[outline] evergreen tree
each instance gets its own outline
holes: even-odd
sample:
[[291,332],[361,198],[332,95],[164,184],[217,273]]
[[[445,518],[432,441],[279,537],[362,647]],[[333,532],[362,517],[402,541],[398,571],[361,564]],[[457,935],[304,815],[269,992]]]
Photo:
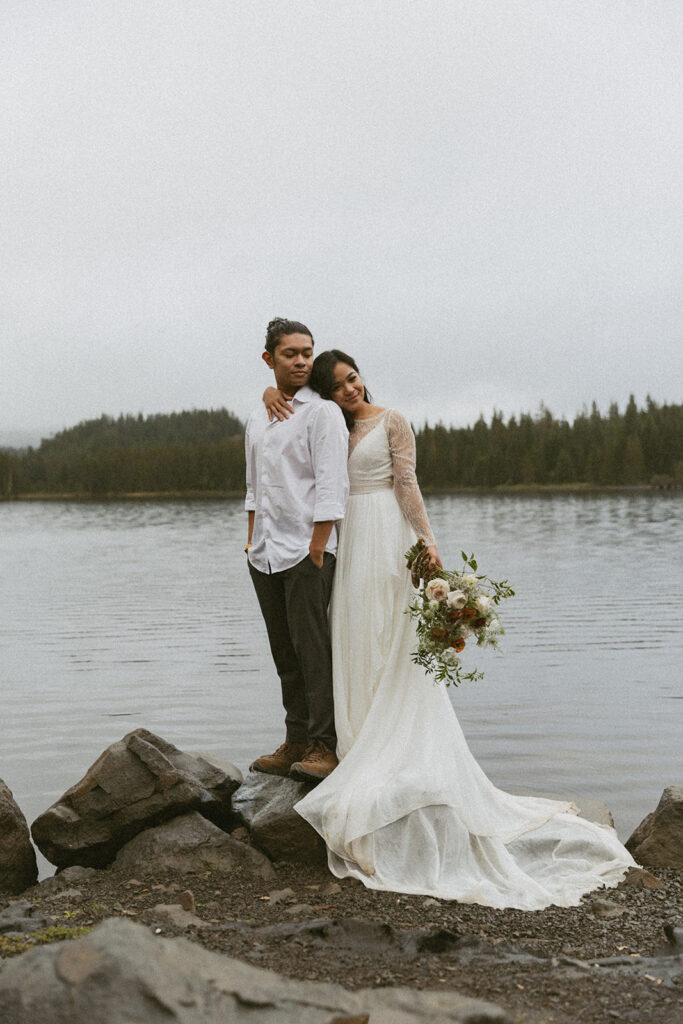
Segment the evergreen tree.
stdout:
[[[426,424],[416,432],[418,479],[425,488],[493,487],[504,485],[569,484],[627,485],[683,483],[683,405],[657,405],[649,395],[642,410],[631,395],[623,413],[614,402],[604,417],[595,404],[578,414],[572,424],[556,417],[543,405],[535,417],[526,412],[505,422],[501,413],[495,409],[489,424],[481,415],[472,427],[457,428]],[[243,426],[233,414],[223,410],[195,410],[167,415],[103,417],[76,425],[24,453],[0,451],[0,497],[37,494],[121,495],[140,493],[242,493],[245,473]]]

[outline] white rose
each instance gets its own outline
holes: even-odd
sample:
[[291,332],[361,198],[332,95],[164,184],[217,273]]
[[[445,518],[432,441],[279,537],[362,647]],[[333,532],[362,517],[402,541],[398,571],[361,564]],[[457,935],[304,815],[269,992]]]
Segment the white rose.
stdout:
[[455,651],[451,648],[445,649],[440,656],[443,663],[448,665],[455,666],[459,664],[459,659]]
[[461,609],[467,604],[467,597],[462,591],[456,590],[458,591],[451,591],[447,597],[447,603],[450,608]]
[[487,595],[482,595],[476,598],[475,604],[477,609],[484,615],[488,613],[491,608],[492,603],[492,599]]
[[429,581],[426,587],[426,594],[429,599],[439,602],[446,600],[449,593],[449,587],[447,582],[442,579],[434,579]]

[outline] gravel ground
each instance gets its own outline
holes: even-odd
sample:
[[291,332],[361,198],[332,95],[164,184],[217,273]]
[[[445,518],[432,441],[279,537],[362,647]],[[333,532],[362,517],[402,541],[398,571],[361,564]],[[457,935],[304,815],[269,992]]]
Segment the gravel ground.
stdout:
[[[615,890],[603,890],[587,895],[580,907],[529,912],[488,908],[368,890],[354,880],[337,881],[323,868],[277,864],[277,881],[266,883],[239,871],[231,874],[127,876],[104,870],[75,881],[49,880],[21,896],[64,928],[88,926],[108,916],[128,916],[169,935],[182,934],[208,948],[290,976],[314,980],[332,980],[351,988],[385,985],[451,989],[500,1004],[518,1024],[594,1024],[615,1021],[661,1024],[678,1024],[683,1018],[683,980],[680,961],[666,941],[663,925],[683,925],[683,871],[652,869],[652,875],[635,875]],[[176,902],[189,889],[182,901],[191,906],[201,923],[171,925],[155,907]],[[595,961],[615,957],[623,962],[595,967]],[[12,951],[0,936],[0,952],[10,956]],[[664,949],[668,955],[644,963]],[[13,901],[0,898],[0,910]]]

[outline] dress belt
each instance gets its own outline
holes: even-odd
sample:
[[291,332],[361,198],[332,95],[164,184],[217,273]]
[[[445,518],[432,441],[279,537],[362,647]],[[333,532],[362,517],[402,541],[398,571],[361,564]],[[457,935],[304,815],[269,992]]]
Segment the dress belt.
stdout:
[[389,481],[369,482],[366,484],[355,484],[350,486],[350,495],[374,493],[380,491],[393,489],[393,480],[387,480]]

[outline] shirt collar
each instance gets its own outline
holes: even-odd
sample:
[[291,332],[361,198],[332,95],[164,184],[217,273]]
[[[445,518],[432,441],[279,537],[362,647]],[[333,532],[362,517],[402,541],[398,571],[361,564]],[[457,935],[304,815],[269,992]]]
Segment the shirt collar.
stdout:
[[294,395],[292,400],[297,401],[304,403],[309,401],[317,394],[308,385],[303,385]]

